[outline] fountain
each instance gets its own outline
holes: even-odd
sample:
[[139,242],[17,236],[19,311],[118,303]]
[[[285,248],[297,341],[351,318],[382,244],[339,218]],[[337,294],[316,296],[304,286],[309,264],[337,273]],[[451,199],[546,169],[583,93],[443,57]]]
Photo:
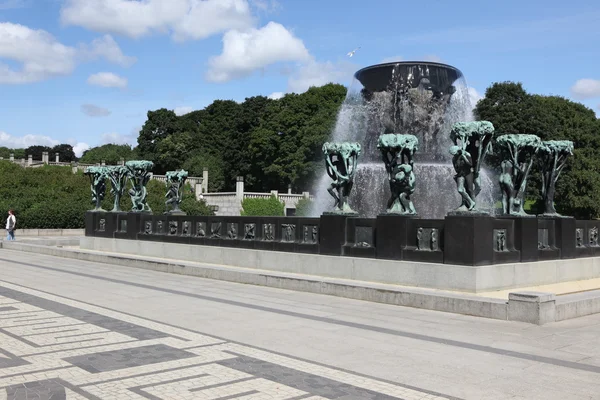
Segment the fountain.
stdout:
[[[450,127],[456,122],[472,120],[471,107],[466,82],[460,70],[445,64],[418,61],[380,64],[364,68],[356,72],[346,98],[341,108],[331,140],[337,142],[349,141],[361,143],[362,149],[361,161],[358,165],[355,177],[355,189],[349,205],[363,217],[373,217],[386,211],[387,201],[391,196],[387,173],[377,146],[379,137],[384,134],[404,134],[413,135],[418,139],[419,149],[414,156],[414,173],[417,181],[414,189],[415,207],[422,218],[441,219],[461,201],[454,182],[449,178],[455,174],[448,149],[452,143],[449,138]],[[483,169],[480,176],[482,191],[478,198],[478,209],[491,210],[495,199],[493,182]],[[325,176],[315,185],[316,200],[311,214],[320,215],[330,207],[327,191],[329,183]]]

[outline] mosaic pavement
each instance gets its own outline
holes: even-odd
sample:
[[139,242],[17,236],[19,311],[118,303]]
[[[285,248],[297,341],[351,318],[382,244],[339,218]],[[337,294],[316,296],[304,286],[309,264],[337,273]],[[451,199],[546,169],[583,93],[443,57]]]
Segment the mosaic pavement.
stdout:
[[407,386],[403,386],[308,362],[159,323],[7,283],[0,283],[0,400],[29,399],[49,400],[66,399],[210,399],[217,400],[240,399],[248,400],[349,399],[445,399],[450,397]]

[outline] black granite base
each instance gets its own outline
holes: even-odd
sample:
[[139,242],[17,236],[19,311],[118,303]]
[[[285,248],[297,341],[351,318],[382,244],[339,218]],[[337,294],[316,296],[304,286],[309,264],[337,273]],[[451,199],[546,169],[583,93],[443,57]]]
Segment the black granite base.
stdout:
[[493,217],[487,214],[455,213],[442,220],[431,220],[410,216],[383,214],[374,219],[356,217],[351,215],[329,214],[317,218],[289,217],[201,216],[123,212],[88,212],[85,216],[85,232],[86,236],[232,248],[372,258],[477,266],[481,265],[600,256],[600,221],[577,221],[573,218],[551,217]]

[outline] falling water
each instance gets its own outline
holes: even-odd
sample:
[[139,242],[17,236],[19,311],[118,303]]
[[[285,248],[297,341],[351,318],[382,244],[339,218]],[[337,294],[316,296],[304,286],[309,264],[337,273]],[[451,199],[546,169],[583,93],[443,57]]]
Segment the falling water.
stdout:
[[[335,128],[329,140],[334,142],[353,141],[361,143],[363,151],[360,157],[350,201],[351,207],[365,217],[373,217],[385,211],[390,194],[386,171],[376,146],[377,137],[384,133],[411,133],[419,138],[419,149],[415,158],[415,170],[416,184],[413,201],[420,218],[442,219],[450,211],[459,207],[461,201],[453,178],[455,173],[448,150],[451,144],[449,137],[450,127],[456,122],[473,120],[472,109],[465,80],[460,72],[452,67],[432,64],[431,73],[427,63],[397,63],[392,72],[389,84],[381,91],[370,92],[355,78],[339,112]],[[327,191],[331,181],[324,171],[315,186],[315,201],[311,214],[317,216],[332,208],[334,201]],[[478,209],[491,211],[495,200],[493,181],[488,172],[481,170],[481,192],[477,198]],[[452,85],[450,93],[435,92],[429,84],[435,82],[448,82]],[[444,75],[449,72],[459,73],[456,81]]]

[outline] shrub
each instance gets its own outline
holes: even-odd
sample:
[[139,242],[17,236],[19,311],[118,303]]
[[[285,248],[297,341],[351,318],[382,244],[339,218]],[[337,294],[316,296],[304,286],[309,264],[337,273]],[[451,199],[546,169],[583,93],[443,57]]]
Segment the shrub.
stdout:
[[242,202],[241,216],[284,216],[285,207],[285,203],[279,200],[275,195],[271,195],[268,199],[264,198],[245,198]]
[[[0,199],[0,220],[5,223],[8,210],[12,208],[15,212],[17,219],[17,229],[28,229],[32,228],[47,229],[80,229],[84,227],[84,216],[86,211],[93,208],[89,178],[80,171],[76,174],[72,173],[71,168],[56,166],[46,166],[39,168],[25,168],[7,161],[0,161]],[[147,184],[148,194],[148,201],[155,214],[161,214],[165,211],[164,198],[166,192],[165,183],[158,181],[152,180]],[[189,185],[186,185],[181,208],[190,215],[214,215],[210,209],[203,200],[197,202]],[[101,206],[106,210],[113,210],[113,197],[110,193],[111,186],[108,180],[106,194]],[[127,192],[130,184],[121,198],[121,209],[128,212],[131,208],[131,201]]]

